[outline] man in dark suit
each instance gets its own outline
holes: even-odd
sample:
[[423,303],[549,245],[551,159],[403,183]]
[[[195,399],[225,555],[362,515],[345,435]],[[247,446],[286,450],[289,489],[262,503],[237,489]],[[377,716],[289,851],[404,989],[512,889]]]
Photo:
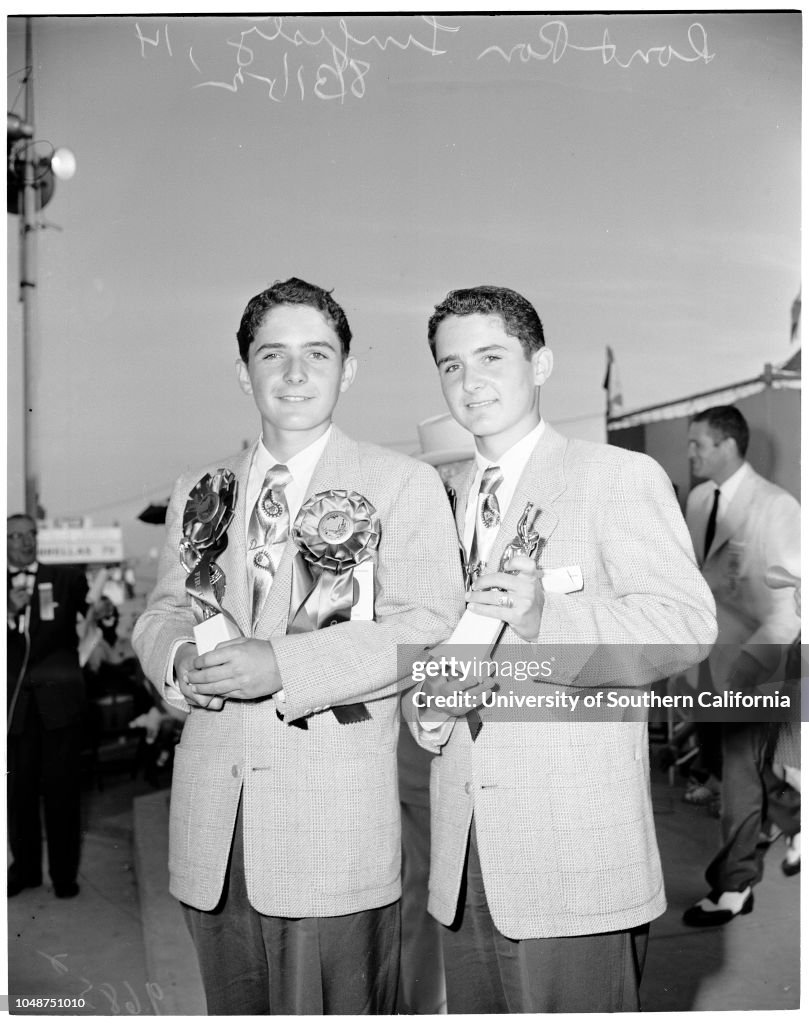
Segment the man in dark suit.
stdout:
[[11,515],[7,521],[7,555],[8,559],[7,606],[8,766],[8,835],[13,861],[8,872],[8,897],[14,896],[26,888],[42,884],[42,848],[39,800],[43,798],[49,869],[56,897],[69,898],[79,894],[77,881],[80,841],[80,758],[84,687],[77,651],[77,617],[86,611],[87,584],[83,573],[67,567],[39,564],[36,558],[37,523],[27,515]]

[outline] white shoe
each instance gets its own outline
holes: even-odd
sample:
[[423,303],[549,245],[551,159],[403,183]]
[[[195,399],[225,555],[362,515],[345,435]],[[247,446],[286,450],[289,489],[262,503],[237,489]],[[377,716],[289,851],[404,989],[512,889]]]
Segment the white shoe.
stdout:
[[753,908],[753,896],[751,888],[747,888],[741,892],[724,892],[719,894],[716,901],[709,896],[701,900],[686,910],[683,916],[683,922],[687,925],[695,927],[705,927],[726,924],[738,915],[751,913]]
[[751,891],[751,887],[747,887],[746,889],[740,892],[724,892],[720,894],[719,899],[714,902],[708,897],[701,900],[696,904],[701,909],[706,912],[729,911],[735,915],[740,913],[745,902]]
[[792,837],[787,837],[786,842],[786,854],[782,862],[781,867],[784,874],[788,876],[794,875],[800,872],[801,860],[801,854],[800,831]]

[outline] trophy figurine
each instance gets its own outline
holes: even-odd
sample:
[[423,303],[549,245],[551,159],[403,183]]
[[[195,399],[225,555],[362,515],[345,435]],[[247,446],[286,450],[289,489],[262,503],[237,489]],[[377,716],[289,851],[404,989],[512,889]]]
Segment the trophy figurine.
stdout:
[[543,538],[533,529],[541,510],[533,511],[533,503],[528,501],[517,525],[517,536],[506,546],[501,559],[501,571],[510,572],[507,566],[514,554],[526,555],[531,558],[536,558],[541,551],[540,545]]

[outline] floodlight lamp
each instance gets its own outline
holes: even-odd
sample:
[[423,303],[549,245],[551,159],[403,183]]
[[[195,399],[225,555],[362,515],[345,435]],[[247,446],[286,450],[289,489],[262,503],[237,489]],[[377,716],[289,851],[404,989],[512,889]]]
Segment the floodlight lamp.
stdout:
[[69,148],[63,147],[56,149],[51,158],[50,164],[54,174],[59,179],[65,181],[69,180],[74,176],[77,166],[75,155]]

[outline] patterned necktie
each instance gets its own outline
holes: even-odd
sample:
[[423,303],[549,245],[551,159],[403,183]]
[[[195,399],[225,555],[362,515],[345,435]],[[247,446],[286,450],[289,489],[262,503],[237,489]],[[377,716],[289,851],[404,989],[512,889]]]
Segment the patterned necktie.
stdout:
[[490,466],[484,471],[476,503],[475,525],[467,562],[467,587],[482,572],[483,564],[480,560],[481,540],[487,530],[496,529],[500,523],[500,513],[499,504],[495,492],[504,479],[498,466]]
[[253,600],[252,619],[255,626],[262,609],[280,559],[280,549],[276,549],[276,562],[272,559],[271,548],[287,541],[289,534],[289,512],[284,492],[291,479],[291,475],[286,465],[274,465],[266,474],[255,506],[252,513],[248,530],[248,546],[253,577]]
[[719,500],[721,492],[719,488],[715,488],[714,498],[707,525],[705,539],[703,557],[703,562],[707,557],[716,532],[717,517]]
[[[485,564],[480,559],[481,541],[487,531],[496,530],[500,523],[500,513],[499,504],[495,492],[504,479],[498,466],[490,466],[484,471],[476,501],[476,511],[475,526],[470,546],[467,568],[467,588],[471,587],[473,582],[482,572]],[[465,716],[472,740],[476,741],[483,725],[479,711],[473,707]]]

